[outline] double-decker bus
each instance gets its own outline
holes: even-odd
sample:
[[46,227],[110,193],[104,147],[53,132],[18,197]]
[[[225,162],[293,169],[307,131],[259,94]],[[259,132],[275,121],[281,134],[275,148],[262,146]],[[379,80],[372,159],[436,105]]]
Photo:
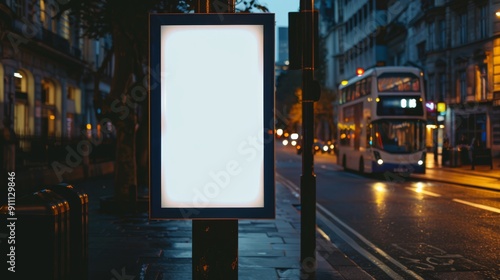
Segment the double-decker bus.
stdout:
[[369,69],[349,80],[342,83],[339,88],[338,127],[338,164],[342,165],[344,169],[354,170],[363,173],[382,173],[386,172],[403,173],[425,173],[425,138],[426,114],[424,106],[425,98],[423,83],[423,74],[420,69],[412,67],[395,66],[391,67],[377,67]]

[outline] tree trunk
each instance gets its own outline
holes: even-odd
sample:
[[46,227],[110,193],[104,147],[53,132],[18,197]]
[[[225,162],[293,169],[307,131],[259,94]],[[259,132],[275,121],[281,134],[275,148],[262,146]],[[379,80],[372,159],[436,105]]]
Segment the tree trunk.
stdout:
[[114,199],[117,203],[117,207],[124,207],[122,210],[130,209],[135,204],[137,182],[135,148],[136,150],[136,108],[137,104],[130,95],[130,88],[132,84],[134,58],[133,45],[126,33],[115,27],[112,33],[115,52],[114,69],[114,74],[109,95],[107,101],[114,125],[115,125],[117,137],[116,142],[116,155],[114,175]]

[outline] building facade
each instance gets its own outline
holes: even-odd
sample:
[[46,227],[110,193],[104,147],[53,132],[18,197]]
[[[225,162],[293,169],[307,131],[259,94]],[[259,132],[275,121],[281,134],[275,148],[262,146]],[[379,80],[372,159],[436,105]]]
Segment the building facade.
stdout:
[[[0,114],[4,120],[0,125],[1,129],[12,128],[22,147],[25,139],[36,138],[49,138],[68,139],[77,138],[90,133],[98,128],[93,106],[94,80],[93,73],[103,59],[106,50],[110,45],[108,39],[92,40],[81,36],[82,32],[77,21],[65,11],[58,16],[59,10],[58,2],[54,0],[0,0],[0,7],[0,86]],[[109,86],[104,82],[99,87],[103,93],[109,92]]]
[[[500,1],[488,0],[475,1],[467,0],[416,0],[384,1],[323,0],[331,5],[334,10],[333,17],[322,19],[321,33],[327,47],[327,74],[326,85],[335,90],[341,81],[355,75],[355,69],[359,67],[366,68],[378,65],[411,65],[423,70],[426,83],[425,87],[429,113],[427,143],[429,149],[441,147],[446,140],[453,146],[462,145],[470,145],[474,141],[483,147],[492,149],[494,155],[500,155]],[[446,110],[441,113],[434,111],[437,103],[446,104]]]

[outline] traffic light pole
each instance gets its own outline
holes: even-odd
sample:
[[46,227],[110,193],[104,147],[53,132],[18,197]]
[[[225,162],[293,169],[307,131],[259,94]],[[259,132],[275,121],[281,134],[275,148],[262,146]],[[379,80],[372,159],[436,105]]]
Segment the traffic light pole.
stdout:
[[314,0],[300,0],[301,25],[303,29],[301,33],[302,53],[302,130],[303,144],[301,186],[301,274],[306,279],[316,279],[316,177],[314,171],[313,144],[314,140],[314,101],[317,101],[319,90],[317,83],[314,79],[315,44],[317,26],[315,26],[317,13],[314,13]]

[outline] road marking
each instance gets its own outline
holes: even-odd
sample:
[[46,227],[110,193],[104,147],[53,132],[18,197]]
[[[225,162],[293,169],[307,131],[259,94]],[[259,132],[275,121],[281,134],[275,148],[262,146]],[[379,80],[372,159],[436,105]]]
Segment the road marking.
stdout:
[[[339,223],[363,242],[379,254],[411,276],[416,279],[423,280],[423,278],[399,262],[374,244],[359,233],[350,227],[334,215],[321,205],[317,202],[317,207],[323,211],[327,215],[332,219]],[[342,238],[352,247],[360,253],[394,279],[405,279],[396,273],[367,251],[361,247],[353,240],[327,219],[322,220],[334,231]],[[321,216],[325,217],[320,213],[318,213],[321,218]]]
[[381,261],[359,245],[353,240],[344,232],[337,227],[327,218],[322,214],[318,212],[317,214],[319,219],[321,219],[324,224],[334,232],[354,249],[363,256],[378,267],[393,279],[399,280],[403,280],[404,278],[395,272]]
[[330,237],[321,229],[322,228],[316,227],[316,229],[320,234],[323,238],[330,242],[331,242],[331,241]]
[[337,165],[332,166],[328,166],[324,164],[322,164],[318,166],[320,168],[325,170],[336,171],[340,171],[344,170],[342,168],[337,166]]
[[[324,216],[321,212],[317,211],[317,215],[322,221],[326,225],[354,249],[363,256],[378,267],[393,279],[401,280],[406,279],[395,272],[376,257],[362,247],[347,234],[332,223],[331,220]],[[346,224],[317,202],[316,206],[327,215],[349,231],[379,254],[398,267],[410,275],[415,279],[424,280],[424,279],[390,256]],[[276,174],[276,178],[281,181],[283,185],[289,189],[292,193],[298,197],[300,197],[299,187],[292,182],[277,173]]]
[[441,195],[439,194],[424,190],[421,188],[415,187],[417,188],[410,187],[406,187],[406,189],[410,190],[415,192],[424,194],[436,197],[441,197]]
[[490,212],[500,213],[500,209],[493,207],[480,204],[470,202],[458,199],[453,199],[453,201],[467,205],[478,208],[485,210],[492,211]]

